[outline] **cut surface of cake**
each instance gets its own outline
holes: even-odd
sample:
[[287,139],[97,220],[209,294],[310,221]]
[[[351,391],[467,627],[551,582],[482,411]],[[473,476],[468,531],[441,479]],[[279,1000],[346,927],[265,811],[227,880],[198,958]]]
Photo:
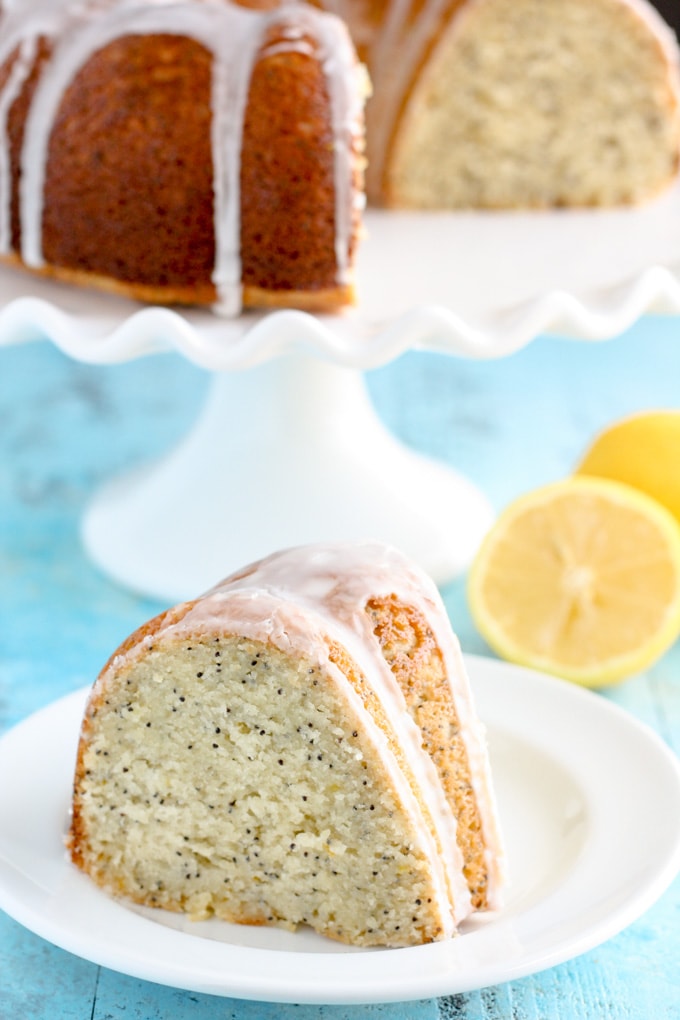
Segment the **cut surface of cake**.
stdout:
[[174,607],[140,628],[113,655],[95,683],[84,715],[76,765],[69,844],[72,861],[108,892],[150,906],[241,923],[313,928],[321,934],[358,946],[406,946],[448,938],[471,912],[500,908],[504,863],[484,733],[476,713],[461,653],[434,583],[396,550],[373,541],[301,547],[280,552],[231,576],[199,599]]
[[397,207],[432,208],[493,208],[610,206],[636,204],[654,197],[676,180],[680,139],[678,48],[674,34],[647,0],[378,0],[369,4],[358,0],[339,0],[331,5],[346,19],[372,79],[373,95],[367,106],[368,171],[366,188],[372,202]]
[[354,301],[353,265],[363,200],[363,105],[367,85],[346,28],[336,17],[293,0],[266,11],[221,0],[4,0],[0,12],[0,253],[5,260],[66,281],[92,285],[148,302],[212,305],[229,315],[256,306],[335,310]]

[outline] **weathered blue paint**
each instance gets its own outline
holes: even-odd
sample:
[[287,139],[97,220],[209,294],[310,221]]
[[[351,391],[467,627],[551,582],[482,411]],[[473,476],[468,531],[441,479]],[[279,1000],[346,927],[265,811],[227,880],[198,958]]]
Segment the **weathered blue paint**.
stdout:
[[[41,706],[91,680],[111,650],[134,627],[162,607],[115,587],[90,565],[79,544],[79,520],[86,501],[101,482],[162,452],[183,435],[202,404],[209,378],[174,355],[159,355],[117,367],[97,368],[74,363],[47,344],[0,349],[0,732]],[[368,376],[368,385],[382,418],[403,441],[452,464],[476,482],[498,509],[525,490],[568,474],[597,429],[628,412],[653,407],[680,407],[680,326],[676,320],[648,317],[619,339],[596,345],[543,338],[511,357],[487,363],[413,352]],[[90,965],[48,944],[0,913],[0,1020],[386,1020],[677,1020],[680,1016],[680,880],[628,930],[585,956],[527,979],[465,995],[413,1003],[349,1007],[304,1007],[239,1002],[160,987]],[[680,753],[680,647],[676,647],[653,669],[605,695],[652,726]],[[470,621],[462,578],[443,591],[447,607],[466,651],[489,653]]]

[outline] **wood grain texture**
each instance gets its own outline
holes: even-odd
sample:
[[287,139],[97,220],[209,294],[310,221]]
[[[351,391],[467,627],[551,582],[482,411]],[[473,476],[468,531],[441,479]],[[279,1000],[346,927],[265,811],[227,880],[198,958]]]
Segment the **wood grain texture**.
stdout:
[[[42,705],[90,681],[115,645],[135,627],[163,607],[115,587],[89,564],[78,541],[79,518],[88,498],[104,480],[160,453],[183,435],[201,405],[208,381],[205,374],[168,354],[112,368],[93,368],[73,363],[46,344],[0,349],[0,732]],[[614,419],[637,409],[680,406],[680,327],[676,320],[647,318],[623,337],[598,345],[544,338],[501,362],[477,362],[413,352],[368,376],[369,387],[382,418],[402,440],[457,467],[480,486],[498,509],[521,492],[569,473],[596,430]],[[680,879],[643,918],[609,942],[573,961],[525,979],[478,992],[422,1002],[354,1007],[307,1007],[245,1003],[168,989],[101,969],[54,948],[0,913],[0,1020],[422,1020],[678,1020],[680,1010]],[[650,671],[604,694],[659,732],[680,753],[680,647],[676,646]],[[462,578],[443,592],[452,621],[466,651],[489,653],[470,621]]]

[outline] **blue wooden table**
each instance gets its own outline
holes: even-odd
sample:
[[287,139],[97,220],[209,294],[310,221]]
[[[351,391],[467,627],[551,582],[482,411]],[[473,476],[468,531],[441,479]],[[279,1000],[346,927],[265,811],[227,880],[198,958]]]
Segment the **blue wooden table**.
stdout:
[[[184,434],[201,407],[209,380],[205,374],[174,355],[159,355],[115,367],[90,367],[71,361],[48,343],[0,349],[0,732],[56,698],[90,682],[117,643],[161,606],[118,588],[94,569],[81,548],[78,529],[83,508],[99,484],[169,448]],[[637,409],[680,406],[680,321],[649,316],[620,338],[597,344],[542,338],[503,361],[481,362],[413,352],[366,377],[381,418],[404,442],[455,466],[480,486],[497,510],[523,491],[566,475],[600,426]],[[580,958],[520,981],[449,998],[400,1004],[342,1007],[266,1005],[167,989],[86,963],[44,942],[0,912],[0,1020],[354,1020],[361,1017],[389,1020],[596,1020],[680,1017],[680,881],[676,881],[651,910],[624,932]],[[657,730],[680,753],[680,647],[676,646],[652,670],[605,694]],[[442,592],[465,651],[489,654],[469,618],[462,577]]]

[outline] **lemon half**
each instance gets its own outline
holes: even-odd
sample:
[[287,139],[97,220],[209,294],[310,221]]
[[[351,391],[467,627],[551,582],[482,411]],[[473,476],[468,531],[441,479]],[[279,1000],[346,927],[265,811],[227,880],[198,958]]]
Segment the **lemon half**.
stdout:
[[519,498],[502,513],[483,542],[470,571],[468,591],[471,613],[479,631],[501,657],[593,687],[614,683],[649,667],[674,641],[680,631],[680,524],[668,510],[646,495],[622,483],[582,476],[551,484]]

